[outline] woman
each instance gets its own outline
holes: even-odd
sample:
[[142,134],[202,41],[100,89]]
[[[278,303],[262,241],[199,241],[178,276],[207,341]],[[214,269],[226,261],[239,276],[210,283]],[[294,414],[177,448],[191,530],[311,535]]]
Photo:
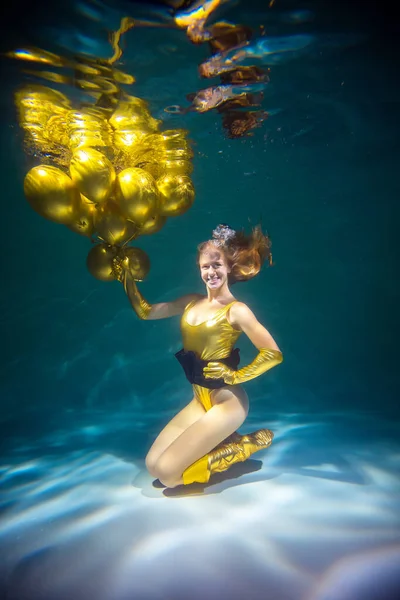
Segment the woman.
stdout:
[[[196,482],[207,483],[212,473],[225,471],[233,464],[245,460],[256,451],[267,448],[272,442],[273,432],[264,429],[242,436],[236,433],[248,414],[248,396],[240,384],[257,376],[282,362],[282,355],[275,341],[246,305],[236,300],[228,284],[249,279],[258,274],[265,259],[271,259],[269,238],[263,235],[260,227],[256,227],[248,237],[243,232],[236,232],[226,225],[219,225],[213,232],[213,238],[201,244],[198,249],[198,263],[201,277],[206,287],[206,295],[190,294],[171,302],[151,305],[143,298],[135,282],[126,270],[122,274],[124,287],[133,308],[141,319],[158,319],[182,315],[181,324],[183,349],[176,355],[193,387],[194,396],[190,403],[172,419],[157,437],[146,458],[146,465],[149,473],[168,487]],[[239,351],[232,348],[243,331],[260,352],[252,363],[238,370]]]

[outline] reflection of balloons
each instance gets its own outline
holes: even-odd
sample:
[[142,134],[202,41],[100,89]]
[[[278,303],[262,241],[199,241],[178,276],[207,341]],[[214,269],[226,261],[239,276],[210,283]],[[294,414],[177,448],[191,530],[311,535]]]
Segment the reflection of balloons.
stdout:
[[154,217],[150,217],[140,228],[140,235],[150,235],[155,233],[159,231],[163,227],[167,220],[167,218],[158,213]]
[[111,145],[111,128],[103,116],[88,108],[79,111],[71,110],[67,113],[67,122],[69,139],[68,144],[73,151],[79,148],[94,146],[107,146]]
[[94,232],[94,222],[96,214],[96,208],[95,204],[87,202],[83,196],[81,196],[81,201],[76,216],[73,221],[73,222],[68,225],[68,228],[77,233],[84,236],[90,237]]
[[150,269],[150,260],[147,254],[142,249],[135,247],[124,247],[118,254],[118,256],[121,260],[123,270],[127,270],[136,281],[142,281],[147,275]]
[[123,101],[120,102],[110,119],[109,122],[112,127],[117,130],[136,128],[141,129],[141,125],[146,125],[148,131],[157,131],[160,122],[152,117],[148,109],[148,104],[142,99],[132,96],[125,95]]
[[72,223],[76,216],[80,205],[80,196],[78,191],[73,182],[66,174],[56,167],[43,165],[32,168],[26,175],[24,183],[24,192],[26,197],[32,208],[42,216],[48,219],[59,223],[66,224]]
[[92,148],[77,149],[73,154],[70,165],[71,178],[75,182],[81,193],[93,202],[100,203],[106,201],[113,191],[113,187],[115,180],[115,171],[113,166],[109,160],[100,152]]
[[150,217],[155,216],[158,195],[154,178],[148,173],[142,169],[138,168],[128,168],[121,172],[117,177],[117,196],[122,212],[131,220],[139,226],[145,223]]
[[46,138],[51,142],[57,144],[67,147],[69,143],[69,141],[66,129],[66,121],[64,115],[54,115],[47,121],[44,130],[44,134]]
[[187,131],[180,129],[174,130],[169,130],[159,133],[152,134],[146,137],[146,142],[150,144],[155,147],[161,147],[165,149],[170,149],[178,147],[188,147],[187,144],[186,137]]
[[113,138],[114,146],[119,149],[123,150],[126,152],[130,152],[137,149],[139,145],[145,134],[139,129],[127,129],[125,130],[119,130],[114,132]]
[[[60,92],[46,86],[29,84],[29,87],[24,88],[16,92],[15,97],[17,107],[20,121],[37,122],[45,123],[46,119],[52,115],[64,113],[70,108],[70,103],[67,97]],[[35,118],[35,115],[40,118]]]
[[137,236],[137,228],[135,224],[127,220],[123,215],[118,205],[112,201],[108,201],[107,203],[99,207],[95,221],[95,228],[100,238],[105,242],[111,245],[119,245]]
[[169,216],[176,216],[181,215],[189,209],[193,203],[195,194],[193,184],[191,180],[188,176],[183,175],[165,174],[157,180],[157,186],[160,196],[160,211],[162,215]]
[[113,265],[113,260],[116,255],[116,249],[105,244],[98,244],[89,251],[87,258],[87,267],[90,273],[97,279],[104,281],[109,281],[116,280],[112,269]]
[[163,161],[163,169],[167,172],[173,174],[190,175],[193,170],[193,164],[189,160],[183,159],[174,159],[172,160],[167,160]]
[[176,148],[172,149],[164,150],[162,156],[164,160],[187,160],[193,157],[193,153],[191,149],[179,148]]

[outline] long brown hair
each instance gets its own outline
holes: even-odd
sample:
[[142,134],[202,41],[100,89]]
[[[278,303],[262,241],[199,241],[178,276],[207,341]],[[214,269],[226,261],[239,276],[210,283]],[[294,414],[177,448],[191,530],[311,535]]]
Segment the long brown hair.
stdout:
[[199,261],[200,254],[204,252],[209,248],[221,250],[226,258],[231,271],[228,276],[228,282],[231,284],[241,281],[246,281],[256,276],[260,271],[266,260],[271,267],[272,263],[271,242],[269,235],[264,234],[260,225],[253,227],[251,232],[247,235],[244,230],[236,231],[225,225],[219,225],[213,232],[213,238],[202,243],[198,247],[198,252],[197,261]]

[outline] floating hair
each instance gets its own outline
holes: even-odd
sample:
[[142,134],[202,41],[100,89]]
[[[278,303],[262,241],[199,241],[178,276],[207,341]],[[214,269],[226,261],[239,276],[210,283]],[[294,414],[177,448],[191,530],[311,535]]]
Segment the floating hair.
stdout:
[[203,252],[208,246],[214,246],[222,250],[228,261],[231,270],[228,279],[231,284],[241,281],[246,281],[256,276],[260,271],[266,260],[272,265],[271,241],[269,236],[264,234],[260,225],[255,226],[249,235],[246,235],[244,231],[235,231],[227,225],[221,224],[213,232],[213,238],[199,245],[198,250],[199,254]]

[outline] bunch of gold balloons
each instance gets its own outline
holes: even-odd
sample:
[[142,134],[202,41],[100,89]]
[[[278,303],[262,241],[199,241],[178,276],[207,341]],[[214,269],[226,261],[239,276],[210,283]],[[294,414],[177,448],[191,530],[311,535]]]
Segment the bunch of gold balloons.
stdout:
[[87,260],[88,269],[93,276],[102,280],[112,280],[116,278],[113,266],[116,257],[123,259],[137,279],[144,279],[149,267],[148,258],[140,248],[129,247],[128,243],[143,235],[154,234],[160,230],[169,218],[181,215],[192,206],[195,194],[191,178],[193,154],[184,130],[159,131],[161,122],[151,116],[146,101],[123,93],[112,112],[103,109],[97,105],[74,108],[68,98],[60,92],[42,85],[32,85],[18,91],[15,96],[19,122],[25,133],[25,145],[41,162],[29,170],[24,180],[24,191],[26,198],[34,210],[47,219],[64,225],[75,232],[88,237],[96,236],[100,242],[90,250]]

